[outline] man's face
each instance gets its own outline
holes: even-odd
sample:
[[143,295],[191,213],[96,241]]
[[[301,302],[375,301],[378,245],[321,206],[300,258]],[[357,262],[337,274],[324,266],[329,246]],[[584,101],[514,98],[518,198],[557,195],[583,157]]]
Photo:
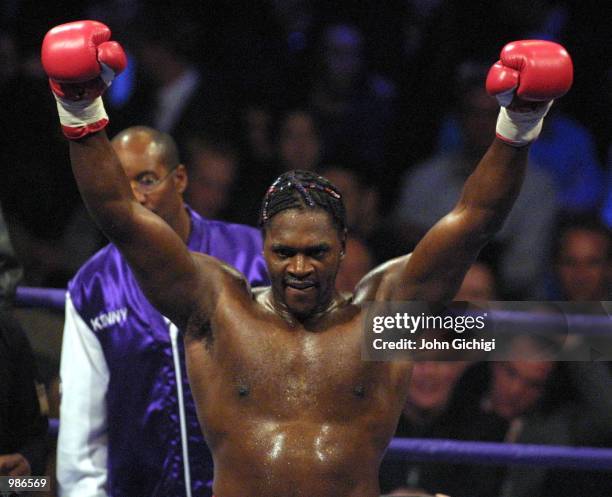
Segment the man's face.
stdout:
[[288,115],[284,120],[280,130],[279,149],[281,159],[287,170],[295,169],[308,170],[314,169],[318,164],[321,148],[321,143],[311,115],[303,112],[298,112]]
[[322,175],[334,184],[338,190],[342,193],[343,201],[345,207],[348,227],[352,230],[359,222],[363,216],[364,198],[365,194],[354,174],[347,170],[342,168],[336,168],[332,166],[324,171]]
[[210,150],[202,150],[193,160],[190,177],[191,181],[187,193],[188,202],[193,209],[203,216],[210,218],[218,217],[220,213],[227,205],[230,200],[229,196],[236,176],[236,163],[232,156]]
[[[133,192],[136,198],[143,206],[159,215],[175,229],[177,225],[179,216],[183,208],[183,200],[182,195],[187,185],[187,178],[184,166],[180,165],[168,176],[169,168],[163,163],[160,147],[145,136],[139,136],[129,135],[124,139],[112,142],[114,148],[126,174],[131,183]],[[149,193],[143,194],[135,188],[135,182],[153,182],[166,178]]]
[[302,319],[325,309],[333,297],[335,279],[344,251],[344,242],[341,238],[328,213],[318,209],[289,209],[276,214],[265,227],[264,254],[271,279],[273,293],[276,300],[283,305],[295,316]]
[[452,391],[459,377],[466,367],[468,363],[463,361],[459,362],[433,362],[425,361],[423,362],[416,362],[413,368],[408,397],[408,412],[412,406],[416,408],[420,411],[441,411],[447,405]]
[[493,409],[495,413],[504,418],[510,420],[522,415],[532,409],[543,396],[549,376],[553,368],[553,363],[548,361],[510,361],[493,363],[493,380],[490,394]]
[[362,242],[353,238],[348,238],[346,244],[346,255],[337,274],[336,283],[336,289],[341,292],[353,292],[360,281],[372,268],[373,264],[372,257],[366,245]]
[[577,229],[573,229],[564,234],[561,245],[557,268],[557,272],[565,297],[572,301],[592,301],[605,299],[610,270],[610,266],[607,258],[609,241],[604,234],[592,231]]

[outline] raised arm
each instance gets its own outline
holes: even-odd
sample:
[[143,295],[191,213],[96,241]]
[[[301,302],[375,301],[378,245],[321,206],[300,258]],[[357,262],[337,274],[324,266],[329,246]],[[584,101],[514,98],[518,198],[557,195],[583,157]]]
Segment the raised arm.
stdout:
[[[43,66],[50,78],[50,84],[57,101],[63,133],[70,139],[70,157],[77,184],[90,214],[109,239],[116,244],[130,265],[147,296],[156,307],[180,327],[184,326],[197,305],[203,302],[213,306],[215,302],[217,275],[222,267],[214,259],[191,254],[182,240],[166,222],[137,202],[121,165],[103,129],[109,122],[100,96],[116,75],[126,67],[126,57],[119,43],[110,41],[110,30],[103,24],[93,21],[81,21],[61,25],[48,32],[43,42],[42,55]],[[211,270],[206,272],[207,279],[202,277],[202,268]]]
[[554,98],[558,98],[568,91],[572,82],[572,64],[568,54],[560,45],[545,41],[529,40],[507,44],[502,51],[501,58],[491,69],[487,79],[487,91],[498,98],[502,106],[497,123],[497,137],[466,182],[460,198],[455,208],[435,225],[418,244],[412,254],[391,262],[384,270],[376,295],[376,300],[409,300],[446,301],[453,298],[461,283],[466,272],[482,248],[502,226],[513,205],[522,184],[527,162],[528,145],[538,137],[543,120]]

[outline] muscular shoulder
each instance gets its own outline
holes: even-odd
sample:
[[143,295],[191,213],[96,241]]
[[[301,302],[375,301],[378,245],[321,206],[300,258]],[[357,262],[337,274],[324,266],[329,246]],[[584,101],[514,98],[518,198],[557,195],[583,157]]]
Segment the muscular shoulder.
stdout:
[[197,252],[190,252],[200,270],[201,277],[206,279],[208,284],[213,283],[217,288],[217,293],[223,293],[228,290],[230,294],[235,293],[237,297],[242,294],[251,295],[251,287],[245,275],[231,265],[222,260],[210,255]]
[[378,266],[364,276],[355,289],[353,300],[354,304],[359,305],[371,301],[379,300],[383,299],[387,287],[393,283],[394,277],[407,263],[410,258],[411,254],[392,259]]

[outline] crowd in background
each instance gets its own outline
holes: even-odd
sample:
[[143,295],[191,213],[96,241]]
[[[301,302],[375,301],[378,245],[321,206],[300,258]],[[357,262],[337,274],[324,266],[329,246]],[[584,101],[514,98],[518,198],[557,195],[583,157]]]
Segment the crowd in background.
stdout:
[[500,297],[519,299],[558,298],[550,277],[550,250],[556,221],[568,215],[588,213],[610,226],[612,222],[610,155],[612,79],[606,49],[607,25],[595,2],[524,1],[470,2],[447,1],[319,2],[304,0],[257,2],[177,2],[158,10],[139,0],[72,2],[59,6],[20,0],[2,2],[0,96],[12,132],[3,134],[0,200],[28,284],[61,287],[104,241],[89,221],[78,195],[39,59],[41,36],[54,24],[80,18],[93,18],[107,22],[129,53],[130,66],[107,93],[106,104],[111,118],[110,135],[135,124],[146,124],[174,135],[192,178],[187,200],[205,216],[256,225],[262,193],[279,172],[293,168],[318,170],[338,181],[349,207],[351,234],[360,239],[374,264],[411,250],[423,233],[455,204],[461,184],[493,138],[497,105],[482,89],[487,69],[507,41],[531,37],[562,41],[574,58],[576,81],[570,93],[554,105],[541,137],[532,148],[530,169],[520,201],[497,241],[493,262],[501,278]]
[[[117,79],[105,97],[111,134],[140,123],[172,134],[189,173],[188,203],[204,217],[257,225],[261,198],[276,175],[290,169],[317,170],[340,188],[346,205],[351,238],[337,286],[350,291],[363,273],[386,259],[409,252],[425,232],[456,203],[463,183],[493,138],[498,105],[483,89],[487,70],[507,41],[532,38],[560,41],[573,56],[576,77],[572,91],[552,107],[539,140],[531,147],[530,166],[521,195],[503,230],[470,272],[462,290],[465,300],[610,300],[612,203],[612,68],[609,55],[610,28],[599,1],[508,0],[465,2],[457,0],[324,1],[290,0],[211,2],[175,1],[161,9],[139,0],[45,2],[6,0],[0,7],[0,105],[4,112],[5,132],[1,134],[0,241],[9,234],[14,251],[2,251],[0,294],[9,296],[23,266],[23,285],[62,287],[105,240],[92,224],[80,200],[69,166],[68,152],[38,56],[43,34],[55,24],[88,17],[107,23],[129,54],[129,69]],[[597,423],[611,418],[609,371],[590,365],[541,363],[525,368],[524,364],[416,365],[413,391],[398,429],[398,435],[580,445],[612,445],[612,434]],[[401,486],[433,490],[431,482],[444,482],[449,495],[532,495],[596,495],[604,487],[598,473],[582,478],[575,475],[499,468],[465,468],[383,464],[382,485],[385,492]],[[477,416],[489,430],[473,433],[465,425]],[[481,481],[483,488],[464,494],[466,482]]]

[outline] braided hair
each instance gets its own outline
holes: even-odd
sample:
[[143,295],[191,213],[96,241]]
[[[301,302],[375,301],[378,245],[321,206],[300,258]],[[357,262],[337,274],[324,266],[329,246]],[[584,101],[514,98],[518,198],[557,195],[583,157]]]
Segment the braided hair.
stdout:
[[330,214],[332,220],[339,233],[343,233],[346,229],[346,213],[340,192],[330,181],[310,171],[294,170],[284,173],[278,177],[268,189],[264,197],[260,214],[259,226],[264,229],[271,218],[280,212],[290,209],[322,209]]

